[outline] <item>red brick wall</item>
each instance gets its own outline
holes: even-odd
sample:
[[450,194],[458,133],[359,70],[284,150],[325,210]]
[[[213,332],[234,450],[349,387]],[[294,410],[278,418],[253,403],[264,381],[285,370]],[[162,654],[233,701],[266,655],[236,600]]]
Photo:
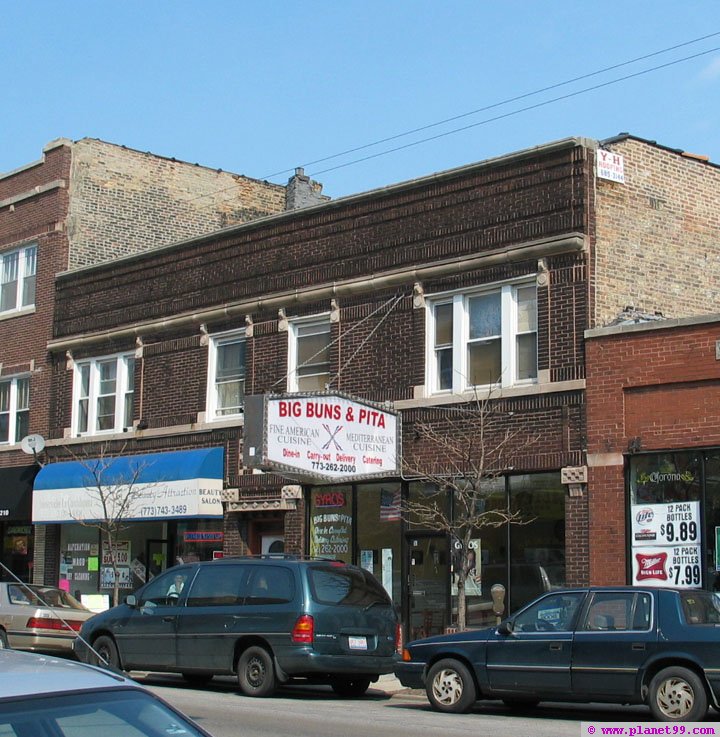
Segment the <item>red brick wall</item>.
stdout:
[[693,320],[656,322],[625,329],[598,331],[586,341],[588,376],[587,382],[588,454],[590,464],[589,493],[590,536],[592,548],[590,575],[592,584],[625,583],[625,549],[626,501],[623,458],[632,439],[639,438],[642,451],[676,449],[720,445],[720,361],[716,356],[716,345],[720,338],[720,317]]

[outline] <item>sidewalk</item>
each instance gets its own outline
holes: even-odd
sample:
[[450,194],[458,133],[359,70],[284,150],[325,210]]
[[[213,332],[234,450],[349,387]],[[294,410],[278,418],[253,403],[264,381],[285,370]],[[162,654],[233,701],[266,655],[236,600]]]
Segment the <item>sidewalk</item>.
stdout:
[[379,680],[370,685],[370,690],[382,691],[391,696],[406,696],[426,698],[424,690],[406,688],[400,682],[394,674],[386,674],[380,676]]

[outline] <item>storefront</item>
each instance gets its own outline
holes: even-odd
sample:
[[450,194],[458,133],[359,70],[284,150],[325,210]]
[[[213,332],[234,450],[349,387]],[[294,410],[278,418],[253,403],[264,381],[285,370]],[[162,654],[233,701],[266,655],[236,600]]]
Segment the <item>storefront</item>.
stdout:
[[0,581],[15,576],[24,581],[31,581],[34,557],[34,539],[31,518],[31,506],[33,481],[39,469],[37,464],[0,469],[0,532],[3,542],[0,560],[10,573],[0,566]]
[[[406,500],[417,500],[434,491],[422,483],[390,480],[368,483],[316,486],[307,488],[309,555],[339,559],[362,566],[374,574],[390,594],[405,623],[408,636],[413,638],[442,632],[456,622],[457,602],[456,574],[462,553],[444,531],[424,526],[403,510],[407,508]],[[559,472],[502,477],[489,482],[484,502],[486,509],[507,509],[521,512],[522,523],[478,529],[466,554],[473,559],[466,585],[467,620],[470,627],[494,623],[490,587],[498,582],[506,587],[506,611],[512,611],[550,588],[565,584],[565,510],[566,488],[561,484]]]
[[114,586],[114,573],[104,531],[111,525],[117,525],[115,553],[120,575],[119,588],[130,591],[174,563],[211,559],[223,549],[223,512],[221,498],[224,474],[224,448],[212,448],[142,455],[109,457],[51,464],[44,467],[35,479],[31,519],[36,524],[60,524],[58,585],[81,596],[109,593]]
[[720,590],[720,448],[699,450],[684,450],[633,455],[629,457],[628,469],[629,477],[629,576],[633,584],[642,584]]

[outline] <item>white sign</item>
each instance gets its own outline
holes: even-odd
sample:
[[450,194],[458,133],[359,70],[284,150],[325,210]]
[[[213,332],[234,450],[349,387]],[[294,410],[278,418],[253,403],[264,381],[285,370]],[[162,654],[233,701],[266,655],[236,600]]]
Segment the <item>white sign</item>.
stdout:
[[701,587],[701,549],[700,544],[662,547],[644,547],[633,550],[633,583],[637,585],[647,585],[663,587],[697,588]]
[[[116,541],[114,545],[115,551],[116,565],[121,566],[128,566],[130,563],[130,541]],[[112,566],[112,558],[110,549],[106,540],[103,540],[102,547],[102,566]]]
[[700,542],[700,505],[698,501],[661,504],[637,504],[631,506],[631,515],[632,547],[696,544]]
[[701,586],[702,573],[701,566],[701,543],[700,506],[698,501],[656,504],[636,504],[631,506],[631,520],[633,583],[665,587],[697,588]]
[[267,401],[267,440],[266,461],[277,466],[304,471],[307,475],[331,479],[357,477],[396,475],[398,471],[398,427],[396,414],[337,395],[317,396],[303,396],[269,397]]
[[623,156],[603,149],[597,149],[597,177],[620,183],[625,183],[624,170],[624,160]]
[[132,497],[127,510],[122,515],[123,519],[138,520],[197,517],[223,517],[221,496],[223,483],[221,479],[193,479],[163,482],[136,484],[131,488],[123,489],[121,484],[106,488],[107,496],[116,498],[116,505],[109,499],[110,507],[106,514],[103,510],[99,488],[34,489],[32,506],[32,523],[66,522],[112,519],[118,514],[117,505],[124,502],[127,494]]

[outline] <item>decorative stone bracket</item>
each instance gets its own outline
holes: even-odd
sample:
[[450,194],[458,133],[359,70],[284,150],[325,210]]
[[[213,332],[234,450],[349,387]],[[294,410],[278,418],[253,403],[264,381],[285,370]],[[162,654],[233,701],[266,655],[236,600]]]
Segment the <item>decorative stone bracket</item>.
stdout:
[[561,469],[561,483],[567,486],[569,497],[583,497],[587,486],[587,466],[579,466],[577,467],[565,467]]

